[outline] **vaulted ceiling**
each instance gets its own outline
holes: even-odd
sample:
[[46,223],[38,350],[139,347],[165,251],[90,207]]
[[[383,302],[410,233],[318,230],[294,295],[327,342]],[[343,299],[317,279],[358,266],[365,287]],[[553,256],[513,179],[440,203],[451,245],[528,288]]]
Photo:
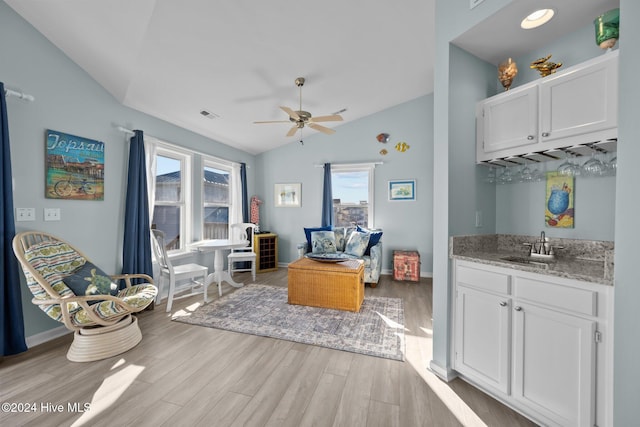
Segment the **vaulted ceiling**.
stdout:
[[[253,124],[256,120],[288,120],[280,105],[299,110],[299,91],[294,82],[297,77],[307,78],[302,90],[302,109],[320,117],[341,111],[344,122],[329,122],[321,124],[339,131],[339,125],[433,92],[434,34],[434,0],[370,1],[327,0],[320,2],[281,0],[260,1],[252,0],[217,1],[205,0],[118,0],[98,1],[76,0],[3,0],[89,74],[122,104],[250,153],[260,153],[297,140],[301,134],[285,137],[293,123]],[[525,51],[542,42],[530,34],[496,32],[487,27],[459,42],[461,46],[493,58],[485,51],[497,38],[506,39]],[[610,0],[565,0],[551,3],[562,10],[558,15],[558,29],[548,28],[556,34],[571,31],[585,22],[561,18],[573,8],[592,8],[586,11],[590,21]],[[544,2],[539,0],[517,0],[529,8]],[[305,127],[303,136],[317,132]],[[203,110],[212,113],[207,118],[201,114]],[[496,22],[507,22],[497,14]]]

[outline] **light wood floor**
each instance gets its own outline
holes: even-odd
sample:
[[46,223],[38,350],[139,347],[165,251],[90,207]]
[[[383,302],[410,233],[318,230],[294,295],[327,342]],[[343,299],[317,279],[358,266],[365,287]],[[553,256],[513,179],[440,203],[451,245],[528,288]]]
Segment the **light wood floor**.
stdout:
[[[0,402],[35,404],[35,412],[18,414],[0,411],[0,426],[30,425],[151,426],[385,426],[529,426],[534,424],[458,378],[447,384],[426,370],[431,357],[431,281],[423,278],[419,284],[393,281],[390,276],[383,276],[376,289],[366,287],[366,295],[402,297],[405,305],[406,360],[401,362],[261,337],[172,322],[163,304],[138,316],[144,340],[135,348],[120,356],[92,363],[71,363],[64,357],[72,336],[66,336],[34,348],[21,355],[4,358],[0,364]],[[286,286],[287,269],[280,269],[276,272],[259,274],[256,282],[278,286]],[[196,296],[174,302],[174,311],[192,306],[202,301]],[[75,412],[68,405],[90,403],[91,410],[85,413]],[[250,275],[243,273],[235,276],[249,283]],[[54,412],[56,405],[63,405],[62,412]],[[231,287],[224,287],[224,293],[232,292]],[[218,294],[212,286],[210,294]]]

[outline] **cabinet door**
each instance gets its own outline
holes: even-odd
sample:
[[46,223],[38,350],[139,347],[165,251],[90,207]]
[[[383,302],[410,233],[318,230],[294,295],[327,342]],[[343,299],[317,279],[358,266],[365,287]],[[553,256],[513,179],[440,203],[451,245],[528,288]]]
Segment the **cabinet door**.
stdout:
[[617,56],[613,56],[607,61],[586,65],[571,72],[554,77],[548,77],[543,79],[540,84],[541,141],[543,142],[587,134],[617,127],[617,103],[618,98],[617,75]]
[[[538,86],[529,86],[508,91],[510,92],[491,98],[482,104],[481,114],[483,114],[482,121],[482,133],[483,137],[482,150],[487,155],[486,159],[511,155],[509,149],[526,145],[536,144],[538,140]],[[524,151],[521,149],[513,151],[519,153]]]
[[458,285],[457,290],[455,332],[455,369],[470,379],[495,389],[505,394],[509,393],[510,380],[509,376],[510,318],[510,299]]
[[513,367],[514,371],[513,394],[514,399],[536,412],[561,425],[580,426],[593,426],[594,417],[595,331],[596,322],[527,304],[514,300]]

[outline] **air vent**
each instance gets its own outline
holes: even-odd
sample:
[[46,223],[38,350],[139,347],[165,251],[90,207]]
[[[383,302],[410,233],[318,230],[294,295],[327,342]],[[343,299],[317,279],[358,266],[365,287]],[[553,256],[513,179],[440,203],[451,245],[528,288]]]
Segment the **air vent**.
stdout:
[[217,114],[206,110],[201,110],[200,113],[202,116],[212,120],[215,119],[219,118],[221,117]]

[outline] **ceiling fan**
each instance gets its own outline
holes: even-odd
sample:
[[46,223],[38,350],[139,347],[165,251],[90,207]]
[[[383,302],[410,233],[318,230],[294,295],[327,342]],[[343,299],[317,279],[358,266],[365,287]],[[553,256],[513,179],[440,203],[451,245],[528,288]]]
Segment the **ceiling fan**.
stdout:
[[332,134],[336,132],[333,129],[317,124],[318,122],[341,121],[344,119],[338,114],[334,114],[325,116],[313,117],[310,112],[302,110],[302,87],[305,82],[305,78],[301,77],[295,78],[295,83],[300,89],[300,98],[299,110],[295,111],[289,107],[281,106],[279,107],[290,116],[288,121],[255,121],[254,124],[275,123],[286,123],[293,122],[294,126],[289,130],[286,136],[293,136],[298,129],[302,129],[306,126],[326,134]]

